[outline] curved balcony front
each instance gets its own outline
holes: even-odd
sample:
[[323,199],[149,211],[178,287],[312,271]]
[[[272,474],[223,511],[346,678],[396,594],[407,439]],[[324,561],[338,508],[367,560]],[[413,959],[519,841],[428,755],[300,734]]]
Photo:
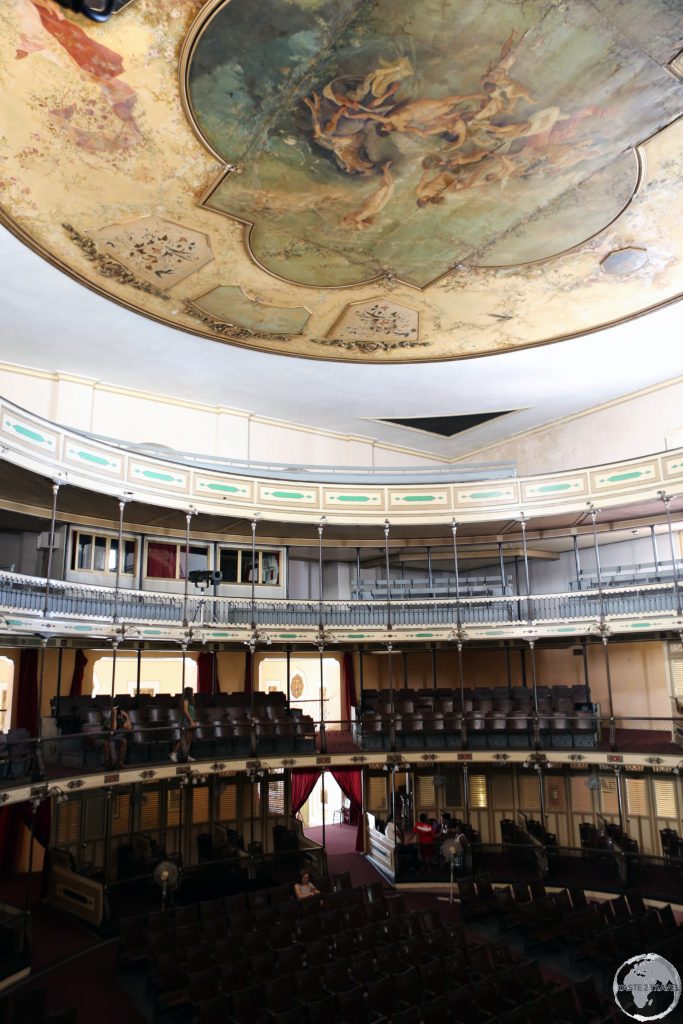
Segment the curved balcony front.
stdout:
[[407,642],[454,640],[459,626],[468,639],[559,637],[620,634],[641,635],[682,628],[678,582],[561,593],[454,599],[366,601],[314,601],[279,599],[251,601],[226,597],[197,597],[148,591],[118,590],[3,572],[0,576],[0,635],[40,634],[45,635],[100,636],[123,639],[148,638],[197,641],[247,642],[255,622],[267,632],[266,643],[313,643],[322,622],[335,642],[384,642],[398,638]]

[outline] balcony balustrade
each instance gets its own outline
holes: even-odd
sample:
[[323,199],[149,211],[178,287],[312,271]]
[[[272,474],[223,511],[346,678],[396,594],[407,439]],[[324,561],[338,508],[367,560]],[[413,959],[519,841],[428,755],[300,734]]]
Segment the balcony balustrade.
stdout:
[[[256,600],[253,609],[250,600],[219,596],[199,597],[191,594],[185,603],[183,595],[125,589],[118,592],[111,588],[53,580],[2,572],[0,576],[0,609],[4,612],[21,612],[41,618],[46,610],[48,619],[78,619],[95,623],[165,624],[178,627],[187,622],[197,626],[249,627],[254,617],[260,626],[287,628],[315,628],[321,619],[328,628],[383,628],[387,625],[388,603],[375,600],[324,600],[321,606],[317,601],[281,599]],[[482,626],[518,627],[521,623],[585,622],[600,619],[601,615],[618,623],[619,618],[637,615],[676,616],[676,586],[672,581],[644,586],[611,587],[608,591],[586,590],[571,593],[516,595],[425,600],[391,599],[390,618],[394,629],[429,626],[449,628],[459,619],[463,628]]]

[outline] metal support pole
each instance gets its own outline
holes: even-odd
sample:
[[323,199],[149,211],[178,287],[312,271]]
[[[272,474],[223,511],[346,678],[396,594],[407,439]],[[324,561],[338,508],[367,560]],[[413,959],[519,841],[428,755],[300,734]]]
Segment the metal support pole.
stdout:
[[318,540],[319,538],[318,551],[319,557],[318,562],[319,610],[319,622],[318,624],[321,635],[324,631],[323,610],[323,556],[322,552],[323,536],[324,527],[326,522],[326,516],[321,516],[318,527]]
[[604,653],[606,676],[608,692],[609,720],[609,739],[610,749],[616,750],[616,734],[613,701],[611,677],[608,648],[608,637],[603,634],[602,639]]
[[322,816],[322,847],[325,852],[326,850],[326,803],[325,780],[325,769],[323,768],[321,775],[321,794]]
[[118,541],[116,565],[116,578],[115,583],[114,606],[113,622],[117,624],[120,620],[119,612],[121,567],[123,552],[123,522],[126,499],[122,497],[118,500],[119,515],[118,530]]
[[657,543],[654,524],[650,524],[650,534],[653,556],[655,571],[655,578],[659,583],[659,563]]
[[521,668],[522,684],[523,688],[528,688],[526,662],[525,654],[525,650],[522,646],[520,649]]
[[198,513],[193,506],[189,506],[185,515],[186,521],[185,552],[184,594],[183,597],[183,626],[187,628],[189,624],[188,619],[188,599],[189,577],[190,543],[190,525],[192,517]]
[[520,517],[522,534],[523,552],[525,576],[525,585],[527,600],[527,619],[530,624],[533,620],[533,607],[530,592],[530,580],[529,569],[528,552],[526,536],[526,528],[527,520],[524,512],[521,512]]
[[393,646],[390,641],[387,645],[388,659],[389,690],[390,692],[390,749],[394,752],[396,749],[395,707],[394,697],[393,676],[393,665],[392,656]]
[[577,590],[578,592],[581,588],[581,568],[578,541],[578,536],[573,533],[573,545],[575,568],[575,575]]
[[462,654],[463,646],[462,640],[457,640],[457,648],[458,668],[460,692],[461,704],[461,736],[463,749],[467,747],[468,742],[466,724],[466,717],[464,691],[464,671]]
[[427,550],[427,555],[428,577],[428,587],[431,591],[433,584],[433,579],[432,556],[432,547],[428,545]]
[[59,491],[61,485],[59,481],[53,481],[52,490],[53,499],[52,502],[51,521],[49,537],[49,543],[43,610],[43,617],[48,617],[48,610],[50,589],[52,573],[53,553],[55,540],[57,499]]
[[319,691],[320,715],[319,723],[320,729],[320,753],[326,753],[326,737],[324,707],[324,644],[319,644],[319,673],[320,677],[319,682],[320,693]]
[[105,906],[107,901],[110,847],[111,835],[112,805],[112,788],[108,786],[105,790],[105,811],[104,834],[103,871],[103,883]]
[[217,658],[218,654],[216,645],[212,650],[212,670],[211,693],[214,697],[217,692]]
[[35,733],[39,743],[42,736],[42,704],[44,685],[46,650],[48,642],[48,637],[41,637],[41,646],[39,672],[38,695],[36,712]]
[[388,632],[392,631],[391,608],[391,593],[389,573],[390,573],[389,552],[389,541],[390,523],[389,519],[385,519],[384,524],[385,548],[385,567],[386,575],[387,597],[386,604],[387,622],[386,627]]
[[289,711],[291,699],[291,644],[286,644],[286,677],[287,675],[286,691],[287,707]]
[[434,697],[436,697],[437,691],[437,655],[436,646],[433,642],[431,645],[431,656],[432,678],[432,688]]
[[539,764],[537,765],[538,775],[539,797],[541,824],[545,830],[546,821],[547,817],[545,800],[544,779],[543,767]]
[[362,645],[359,645],[358,649],[359,663],[359,675],[360,701],[361,707],[363,706],[364,692],[364,651]]
[[540,746],[540,739],[538,715],[538,707],[537,684],[535,654],[535,642],[532,638],[529,642],[531,671],[532,679],[533,707],[533,721],[534,743],[536,747]]
[[470,825],[470,808],[469,787],[468,766],[465,762],[463,765],[463,796],[465,820],[466,825]]
[[138,644],[136,659],[136,697],[139,698],[141,685],[141,671],[143,647],[142,643]]
[[588,503],[589,514],[591,518],[596,565],[596,569],[599,599],[600,619],[601,624],[605,624],[605,608],[602,577],[600,555],[596,522],[597,515],[600,510],[596,509],[592,503]]
[[457,532],[458,524],[454,518],[451,525],[453,544],[453,553],[455,580],[456,598],[456,625],[458,632],[460,632],[462,623],[460,601],[460,587],[457,542]]
[[356,587],[360,597],[361,579],[361,551],[360,547],[356,547]]
[[616,785],[617,800],[618,808],[619,826],[621,833],[625,832],[625,819],[623,793],[623,781],[620,767],[616,767],[614,770]]
[[402,652],[403,678],[403,689],[409,689],[408,672],[408,652],[404,649]]
[[55,710],[55,719],[59,721],[60,713],[61,692],[63,659],[63,648],[60,646],[58,650],[57,676],[56,685]]
[[681,599],[677,561],[675,551],[671,514],[670,508],[671,498],[662,489],[658,493],[659,498],[663,502],[667,518],[667,520],[673,577],[676,605],[676,613],[679,618],[683,615],[681,604]]
[[504,560],[503,549],[503,544],[500,540],[498,543],[499,562],[501,581],[501,596],[506,596],[506,577]]
[[591,702],[591,694],[589,680],[589,673],[587,653],[587,642],[583,638],[582,643],[583,672],[584,674],[585,698],[587,702]]
[[512,681],[511,658],[510,640],[506,640],[505,643],[506,670],[507,678],[507,683],[508,693],[512,695],[512,688],[513,690]]

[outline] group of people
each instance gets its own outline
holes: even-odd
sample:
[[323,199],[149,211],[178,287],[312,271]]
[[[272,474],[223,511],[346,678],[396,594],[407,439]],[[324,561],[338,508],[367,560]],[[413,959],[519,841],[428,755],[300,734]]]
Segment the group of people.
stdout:
[[412,867],[430,870],[433,866],[437,855],[446,839],[453,839],[456,844],[455,867],[461,869],[467,844],[467,836],[460,823],[453,820],[449,812],[443,812],[439,820],[429,819],[426,813],[420,813],[418,821],[412,826],[406,827],[390,818],[384,829],[384,836],[400,848],[400,857],[405,861],[412,861]]
[[[105,745],[105,759],[108,767],[118,769],[125,768],[129,736],[132,730],[132,723],[129,713],[122,707],[114,705],[109,716],[109,737]],[[174,742],[170,755],[171,761],[177,762],[181,756],[187,762],[195,761],[190,752],[193,734],[198,725],[193,700],[194,693],[191,687],[185,687],[180,699],[178,709],[178,720],[181,731],[180,738]],[[106,728],[106,720],[102,723]]]

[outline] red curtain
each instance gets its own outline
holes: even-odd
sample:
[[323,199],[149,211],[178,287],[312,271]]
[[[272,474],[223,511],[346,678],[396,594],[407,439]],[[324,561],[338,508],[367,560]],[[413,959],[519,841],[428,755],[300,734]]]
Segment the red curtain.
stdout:
[[252,690],[252,667],[253,657],[250,648],[246,647],[245,659],[244,694],[251,694]]
[[82,694],[82,686],[85,667],[87,663],[87,658],[83,651],[79,649],[76,652],[74,667],[69,694],[70,697],[80,697]]
[[345,770],[334,770],[330,773],[337,782],[345,796],[349,799],[352,811],[355,810],[358,814],[358,824],[356,840],[356,851],[362,852],[364,847],[364,816],[362,812],[362,777],[360,769],[349,769]]
[[292,812],[293,817],[301,809],[310,795],[320,776],[320,771],[308,771],[304,769],[299,770],[295,768],[292,772],[291,792],[292,804]]
[[342,668],[342,699],[343,703],[342,710],[343,717],[346,723],[351,722],[351,708],[357,705],[354,668],[353,659],[353,655],[348,651],[344,653]]
[[147,552],[147,576],[164,579],[176,579],[176,562],[177,546],[173,544],[166,544],[154,542],[149,542]]
[[214,655],[207,652],[200,652],[197,663],[197,693],[208,695],[212,693],[213,670],[213,663]]
[[36,734],[36,730],[38,714],[38,673],[39,653],[38,649],[24,649],[21,654],[19,669],[18,688],[16,695],[16,713],[15,726],[27,730],[32,736]]

